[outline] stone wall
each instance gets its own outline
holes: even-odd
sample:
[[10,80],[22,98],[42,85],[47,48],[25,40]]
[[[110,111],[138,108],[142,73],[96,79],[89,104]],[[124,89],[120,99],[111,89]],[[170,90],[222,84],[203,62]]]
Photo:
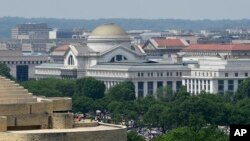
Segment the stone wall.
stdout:
[[127,141],[127,135],[125,127],[120,129],[111,130],[95,131],[73,132],[67,132],[53,133],[53,131],[52,131],[49,133],[12,133],[0,132],[0,141],[82,141],[84,138],[84,141]]
[[0,132],[3,132],[7,131],[7,117],[5,116],[0,116]]
[[68,129],[73,128],[73,114],[71,113],[54,113],[52,117],[52,128],[55,129]]

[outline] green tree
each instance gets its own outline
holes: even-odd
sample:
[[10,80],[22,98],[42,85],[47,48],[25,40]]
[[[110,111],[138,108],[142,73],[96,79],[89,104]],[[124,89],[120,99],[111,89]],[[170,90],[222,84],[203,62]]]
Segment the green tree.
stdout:
[[131,131],[127,133],[127,141],[144,141],[144,138],[136,133],[135,131]]
[[111,97],[112,97],[113,100],[122,101],[126,101],[135,100],[135,89],[134,84],[130,81],[126,81],[122,82],[120,84],[116,85],[115,86],[110,88],[107,94]]
[[166,134],[153,140],[154,141],[228,141],[229,139],[229,137],[223,133],[223,132],[216,128],[209,126],[207,127],[202,128],[198,131],[197,132],[187,127],[183,127],[177,128],[172,130]]
[[237,101],[237,102],[233,107],[230,117],[230,124],[250,124],[250,100],[249,98],[245,98],[245,99]]
[[75,80],[65,79],[63,80],[61,80],[56,83],[55,88],[57,90],[61,92],[62,96],[72,97],[75,93]]
[[236,100],[240,100],[246,98],[246,97],[250,97],[250,78],[246,78],[248,79],[243,80],[243,82],[241,82],[238,89],[237,90],[236,95],[235,93],[235,98]]
[[14,79],[12,75],[10,74],[10,70],[6,64],[0,63],[0,75],[1,75],[5,77],[13,80]]
[[77,79],[76,82],[76,94],[79,95],[85,96],[95,99],[93,100],[98,99],[104,97],[105,87],[104,83],[101,81],[94,79],[96,78],[90,77],[84,77],[86,78]]
[[170,101],[173,97],[173,91],[171,87],[169,86],[163,86],[165,87],[161,87],[157,89],[156,93],[157,99],[161,100],[162,101]]
[[86,113],[91,111],[94,112],[93,107],[94,100],[91,98],[84,96],[74,96],[73,99],[73,106],[72,104],[73,110],[72,108],[73,112],[79,112]]

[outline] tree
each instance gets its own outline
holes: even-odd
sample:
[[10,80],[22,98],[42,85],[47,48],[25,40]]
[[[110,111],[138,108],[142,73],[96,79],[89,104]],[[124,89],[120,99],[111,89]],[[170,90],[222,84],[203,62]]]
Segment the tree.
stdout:
[[127,133],[127,141],[144,141],[144,138],[136,133],[135,131],[131,131]]
[[0,75],[4,76],[5,77],[13,80],[14,79],[12,75],[11,77],[10,70],[6,64],[0,63]]
[[201,128],[200,130],[196,132],[193,130],[187,127],[183,127],[177,128],[172,130],[166,134],[153,140],[154,141],[227,141],[229,140],[228,136],[223,133],[223,132],[216,128],[211,126],[209,126],[207,127]]
[[233,106],[231,107],[233,107],[230,117],[230,124],[250,124],[250,110],[249,112],[250,106],[250,100],[249,98],[245,98],[245,99],[237,101],[237,103]]
[[73,99],[73,103],[72,108],[73,106],[73,112],[79,112],[86,113],[90,111],[94,112],[93,109],[93,103],[94,103],[93,99],[85,96],[74,96]]
[[75,81],[73,80],[67,79],[63,79],[65,80],[61,80],[56,83],[55,88],[56,89],[61,92],[62,96],[72,97],[75,93]]
[[245,99],[243,98],[250,97],[250,78],[246,78],[248,79],[243,80],[243,82],[241,82],[237,91],[235,95],[235,99],[238,100]]
[[98,99],[104,97],[105,88],[105,84],[101,81],[94,79],[96,78],[90,77],[87,77],[83,78],[76,80],[76,94],[78,95],[85,96],[95,99],[93,100]]
[[111,97],[112,97],[112,99],[119,101],[128,101],[135,100],[135,89],[134,84],[130,81],[124,81],[119,84],[114,86],[115,87],[110,88],[107,94]]
[[172,99],[173,95],[173,91],[171,87],[167,85],[168,86],[158,88],[156,92],[157,99],[161,100],[162,101],[170,101]]

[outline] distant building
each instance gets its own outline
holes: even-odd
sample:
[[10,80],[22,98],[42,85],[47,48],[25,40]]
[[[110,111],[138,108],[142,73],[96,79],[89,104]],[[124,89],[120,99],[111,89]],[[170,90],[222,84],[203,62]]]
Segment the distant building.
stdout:
[[142,47],[145,52],[148,56],[155,57],[163,57],[161,56],[166,55],[167,57],[171,57],[172,54],[176,54],[176,53],[181,51],[183,49],[189,46],[188,42],[186,40],[174,38],[153,38],[149,40],[148,40],[143,47]]
[[208,56],[212,56],[226,58],[250,58],[250,44],[192,44],[188,47],[183,49],[182,52],[186,53],[185,54],[185,56],[200,56],[204,57]]
[[69,47],[64,56],[64,63],[59,64],[57,63],[46,63],[36,67],[36,75],[38,79],[50,77],[63,78],[79,78],[89,76],[93,77],[104,82],[104,83],[108,89],[115,85],[128,80],[134,82],[135,87],[136,98],[142,98],[150,94],[154,94],[159,87],[167,86],[171,87],[173,91],[177,91],[182,86],[181,76],[189,72],[189,68],[183,65],[181,61],[168,63],[159,63],[152,61],[146,59],[146,55],[142,49],[138,46],[134,46],[131,44],[131,40],[127,33],[121,28],[114,24],[104,24],[95,28],[87,39],[87,42],[82,44],[70,44]]
[[63,65],[64,61],[64,57],[67,51],[69,50],[70,46],[69,44],[63,44],[65,45],[61,45],[55,48],[50,54],[51,60],[56,63],[62,63]]
[[5,64],[10,68],[10,72],[12,76],[16,78],[18,81],[22,81],[27,80],[31,78],[35,78],[35,66],[48,62],[48,56],[27,56],[23,55],[21,51],[16,51],[6,50],[4,51],[0,51],[0,63],[4,63]]
[[42,23],[40,24],[18,24],[12,29],[11,34],[11,38],[14,39],[49,39],[49,31],[51,30],[47,25],[47,24]]
[[192,94],[198,94],[202,92],[213,93],[223,93],[227,92],[234,93],[237,91],[239,85],[242,81],[244,79],[248,78],[250,75],[250,60],[248,59],[212,59],[214,60],[208,59],[200,59],[197,64],[193,64],[188,66],[191,68],[191,73],[188,73],[188,75],[183,75],[182,78],[182,84],[186,86],[187,87],[187,91],[191,93]]

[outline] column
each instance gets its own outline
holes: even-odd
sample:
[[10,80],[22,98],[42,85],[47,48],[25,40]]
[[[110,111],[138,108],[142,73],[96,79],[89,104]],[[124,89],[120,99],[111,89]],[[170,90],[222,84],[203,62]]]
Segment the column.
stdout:
[[163,87],[166,87],[167,86],[167,82],[165,81],[163,81]]
[[224,80],[224,92],[228,91],[228,80]]
[[175,93],[176,91],[176,81],[172,81],[173,85],[172,88]]
[[213,80],[210,80],[210,91],[208,92],[213,93],[214,86],[213,85]]
[[182,79],[182,85],[185,86],[186,86],[185,79]]
[[157,81],[153,81],[153,94],[155,94],[157,90]]
[[138,98],[138,82],[136,81],[134,82],[135,90],[135,96],[137,100]]
[[190,79],[190,85],[191,83],[190,90],[191,95],[193,92],[193,81],[194,80]]
[[144,81],[144,88],[143,86],[144,90],[144,97],[146,97],[148,93],[147,81]]
[[205,83],[206,87],[205,92],[208,92],[208,80],[205,80]]
[[110,81],[107,81],[107,87],[109,90],[110,86]]
[[189,88],[190,82],[189,78],[188,80],[187,78],[187,85],[186,83],[187,92],[190,92],[190,86]]
[[238,87],[238,80],[234,80],[234,93],[237,91]]
[[193,91],[194,89],[194,95],[198,94],[197,93],[197,80],[194,80],[194,86]]

